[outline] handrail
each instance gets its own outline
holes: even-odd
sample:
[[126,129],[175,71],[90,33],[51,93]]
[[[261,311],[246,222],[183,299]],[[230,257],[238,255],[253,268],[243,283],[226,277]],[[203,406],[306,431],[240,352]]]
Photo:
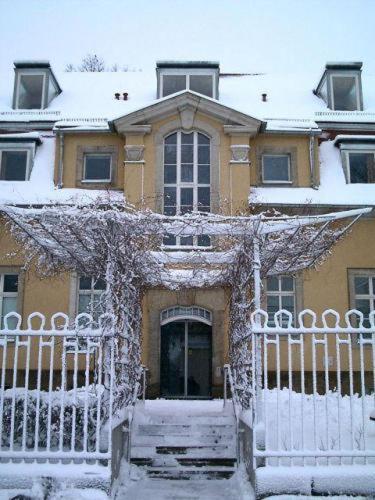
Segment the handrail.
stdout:
[[231,397],[232,405],[236,423],[236,448],[237,462],[237,466],[239,466],[241,459],[240,447],[239,438],[239,415],[241,407],[241,404],[236,393],[234,383],[232,372],[229,364],[224,364],[224,381],[223,394],[224,398],[223,403],[225,409],[228,400],[227,395],[227,384],[229,380],[229,387],[230,385]]
[[140,396],[143,406],[145,403],[147,384],[147,376],[148,368],[141,364],[141,384],[138,380],[134,387],[132,400],[128,415],[128,427],[123,430],[128,433],[128,439],[127,456],[126,458],[128,463],[130,462],[131,454],[131,445],[132,435],[134,416],[134,409]]

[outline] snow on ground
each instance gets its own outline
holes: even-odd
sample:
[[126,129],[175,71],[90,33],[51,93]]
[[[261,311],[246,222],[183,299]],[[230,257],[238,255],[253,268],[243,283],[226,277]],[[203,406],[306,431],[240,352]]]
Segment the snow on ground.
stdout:
[[[374,395],[366,395],[364,399],[356,394],[352,396],[341,396],[336,392],[331,392],[327,395],[315,395],[315,412],[314,409],[314,396],[310,394],[302,397],[301,393],[291,391],[291,399],[288,388],[284,388],[279,392],[275,389],[263,391],[263,399],[265,406],[264,417],[264,425],[257,426],[257,442],[260,449],[288,451],[311,450],[331,451],[338,450],[375,450],[375,422],[369,419],[370,412],[374,409]],[[268,465],[291,465],[291,458],[268,458]],[[315,458],[293,458],[293,465],[315,465]],[[243,420],[251,426],[251,415],[249,410],[243,413]],[[340,464],[338,457],[331,457],[329,461],[330,465]],[[364,464],[364,458],[358,457],[354,459],[354,464]],[[318,458],[318,465],[327,465],[327,458]],[[342,463],[348,465],[352,464],[352,459],[347,457],[342,459]],[[375,465],[375,458],[369,458],[366,463]],[[362,405],[364,401],[365,417],[362,416]],[[303,427],[301,417],[302,413],[303,404]],[[314,436],[316,436],[316,449],[314,442]],[[291,410],[291,419],[288,417]],[[340,412],[340,421],[338,417]]]
[[302,188],[290,187],[265,187],[251,188],[249,200],[250,203],[293,204],[302,204],[306,203],[328,205],[343,205],[347,206],[352,205],[366,205],[371,206],[375,205],[375,184],[347,184],[344,173],[339,149],[335,147],[333,141],[326,141],[321,144],[319,148],[319,153],[321,165],[320,174],[320,184],[319,189],[315,189],[306,187]]
[[204,479],[177,480],[161,479],[152,479],[148,478],[140,467],[132,466],[129,467],[127,463],[123,462],[121,469],[120,476],[114,489],[114,499],[117,500],[153,500],[251,500],[255,499],[253,490],[245,472],[242,468],[229,479],[210,480]]

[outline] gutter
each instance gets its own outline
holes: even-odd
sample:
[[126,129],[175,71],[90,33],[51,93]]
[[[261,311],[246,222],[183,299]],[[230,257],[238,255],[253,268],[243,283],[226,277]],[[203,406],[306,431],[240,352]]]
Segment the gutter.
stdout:
[[64,135],[63,131],[59,131],[58,133],[59,141],[59,156],[58,171],[57,188],[60,189],[63,187],[63,165],[64,145]]
[[312,129],[310,129],[309,136],[310,134],[309,143],[309,152],[310,174],[310,184],[313,189],[318,189],[318,187],[316,181],[316,171],[315,150],[315,135],[312,131]]

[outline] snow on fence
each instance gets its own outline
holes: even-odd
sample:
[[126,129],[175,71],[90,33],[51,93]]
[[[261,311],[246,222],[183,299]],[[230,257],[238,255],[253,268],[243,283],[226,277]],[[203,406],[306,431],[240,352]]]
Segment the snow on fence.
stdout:
[[103,325],[109,318],[103,315],[96,325],[92,318],[89,314],[79,314],[71,324],[66,314],[58,313],[51,317],[50,328],[46,328],[46,319],[41,313],[33,313],[27,319],[25,327],[21,329],[22,317],[15,313],[9,313],[3,318],[4,328],[0,330],[0,460],[17,459],[36,459],[68,461],[110,461],[111,455],[111,427],[113,396],[114,350],[114,339],[106,331]]
[[253,410],[254,432],[253,447],[254,467],[261,465],[329,465],[375,464],[375,310],[366,318],[357,310],[349,310],[342,319],[335,310],[327,310],[319,317],[311,310],[302,311],[295,322],[291,313],[285,310],[277,311],[271,321],[265,311],[257,310],[251,316],[253,355]]

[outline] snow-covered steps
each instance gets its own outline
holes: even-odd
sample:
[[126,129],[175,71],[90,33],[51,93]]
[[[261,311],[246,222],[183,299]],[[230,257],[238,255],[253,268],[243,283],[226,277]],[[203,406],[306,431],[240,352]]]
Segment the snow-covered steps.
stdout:
[[135,465],[142,466],[150,478],[169,479],[226,479],[232,476],[236,469],[236,429],[235,420],[230,407],[223,409],[222,401],[189,401],[157,400],[146,402],[144,406],[138,405],[135,413],[132,433],[131,462]]

